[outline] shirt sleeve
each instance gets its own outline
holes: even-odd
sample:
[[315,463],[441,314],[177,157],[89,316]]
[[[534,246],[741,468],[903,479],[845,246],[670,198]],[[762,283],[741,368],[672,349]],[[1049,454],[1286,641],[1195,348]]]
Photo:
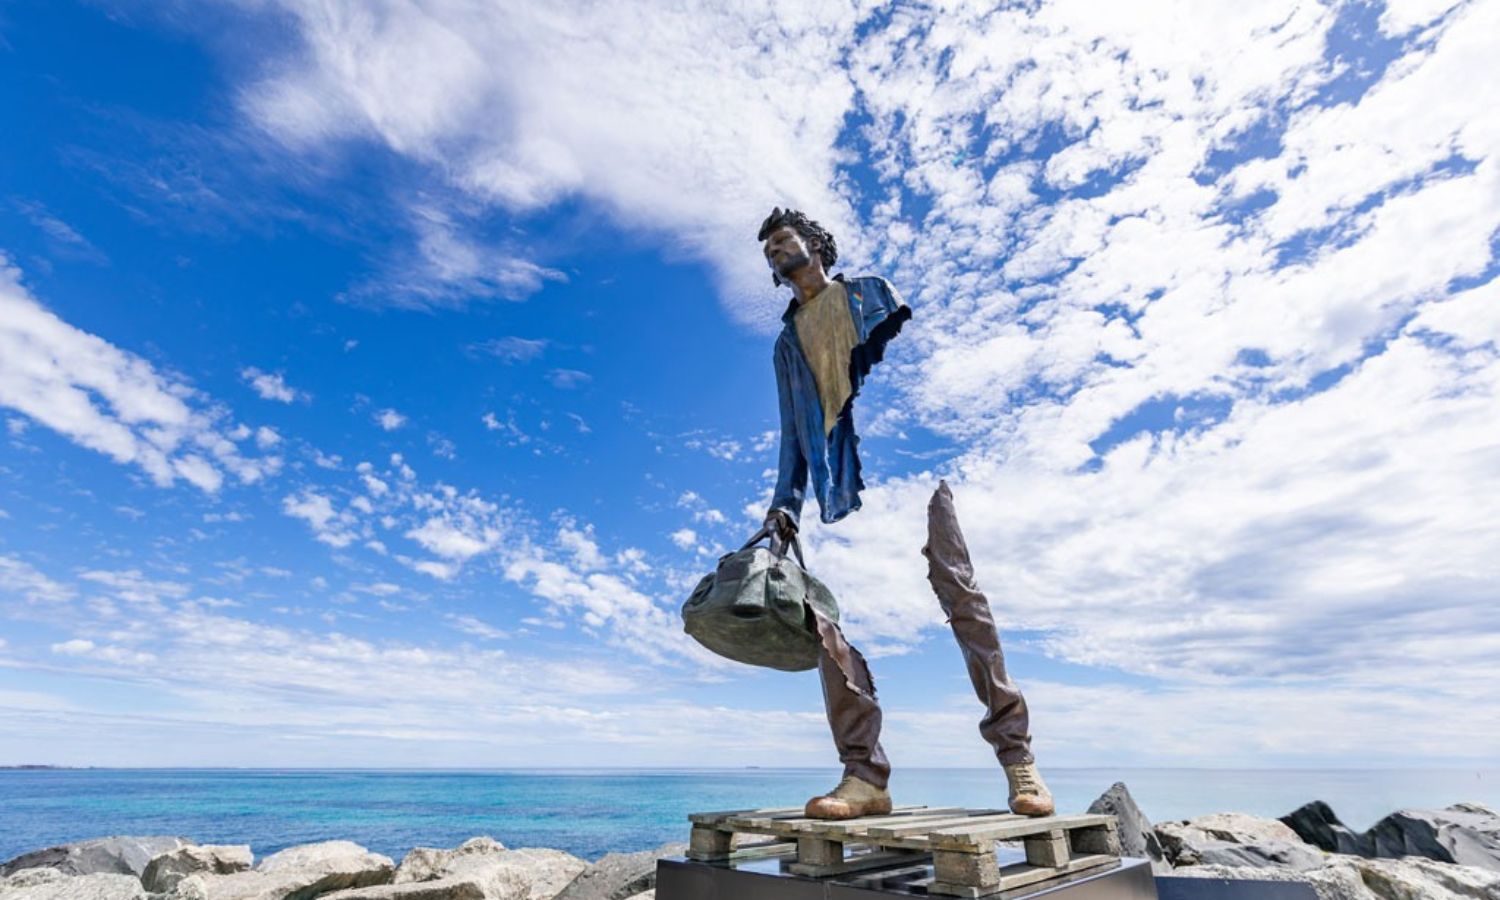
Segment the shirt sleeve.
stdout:
[[770,509],[785,511],[794,526],[800,527],[800,514],[803,506],[808,478],[808,465],[798,440],[788,367],[785,357],[786,349],[783,341],[778,341],[774,357],[780,419],[780,445],[778,465],[778,476]]

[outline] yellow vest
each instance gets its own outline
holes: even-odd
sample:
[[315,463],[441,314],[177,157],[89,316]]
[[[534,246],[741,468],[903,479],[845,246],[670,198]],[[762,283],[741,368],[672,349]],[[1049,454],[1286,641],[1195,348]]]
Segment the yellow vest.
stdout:
[[852,317],[845,288],[839,281],[833,281],[817,295],[799,306],[794,316],[797,338],[816,383],[822,408],[825,437],[831,432],[843,407],[852,393],[849,371],[851,353],[859,341]]

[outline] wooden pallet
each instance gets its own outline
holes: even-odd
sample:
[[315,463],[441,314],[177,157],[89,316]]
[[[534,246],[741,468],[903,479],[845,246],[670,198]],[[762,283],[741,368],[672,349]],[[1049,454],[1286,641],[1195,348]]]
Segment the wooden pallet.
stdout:
[[[797,857],[782,864],[794,874],[822,877],[894,866],[906,866],[930,860],[934,875],[927,891],[933,894],[974,898],[1035,884],[1052,878],[1118,863],[1120,851],[1115,818],[1107,815],[1081,815],[1028,818],[1002,810],[898,806],[888,815],[838,821],[807,818],[800,807],[696,813],[688,816],[693,826],[688,857],[699,861],[732,859],[735,834],[770,835],[784,842],[795,842]],[[1000,867],[993,847],[997,841],[1021,841],[1025,850],[1025,861]]]

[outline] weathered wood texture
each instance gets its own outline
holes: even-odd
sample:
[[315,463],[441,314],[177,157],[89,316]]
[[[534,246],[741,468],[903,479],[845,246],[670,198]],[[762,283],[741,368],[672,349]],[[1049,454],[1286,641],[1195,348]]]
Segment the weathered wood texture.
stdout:
[[[891,814],[838,821],[806,818],[801,808],[775,808],[692,814],[693,834],[688,857],[698,860],[731,860],[734,834],[768,834],[785,842],[787,857],[782,865],[795,874],[823,877],[891,866],[906,866],[931,860],[934,876],[928,889],[931,894],[976,898],[1033,884],[1067,874],[1117,863],[1120,851],[1116,820],[1109,815],[1082,815],[1027,818],[1003,810],[908,806],[895,808]],[[1027,861],[1000,867],[994,849],[995,841],[1022,841]],[[796,843],[796,860],[790,859],[791,841]]]

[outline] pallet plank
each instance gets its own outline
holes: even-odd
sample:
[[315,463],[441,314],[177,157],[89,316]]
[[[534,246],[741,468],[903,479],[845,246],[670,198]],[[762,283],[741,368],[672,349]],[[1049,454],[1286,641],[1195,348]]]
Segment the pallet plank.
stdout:
[[1054,830],[1066,830],[1079,827],[1101,825],[1112,820],[1112,816],[1098,814],[1094,815],[1058,816],[1035,818],[977,827],[955,826],[936,830],[929,835],[933,848],[961,850],[966,849],[975,850],[995,840],[1015,839]]
[[[753,831],[759,829],[778,829],[795,828],[800,829],[806,826],[828,823],[833,821],[804,816],[802,808],[798,808],[793,814],[779,814],[752,816],[728,816],[716,827],[747,831]],[[891,814],[896,816],[918,813],[929,809],[924,806],[904,806],[894,808]]]
[[837,864],[824,866],[795,863],[786,864],[785,868],[794,874],[816,877],[824,877],[862,871],[889,866],[903,866],[926,860],[926,855],[909,852],[877,850],[873,852],[850,857]]
[[910,833],[962,825],[982,826],[1026,818],[998,810],[986,810],[969,810],[969,815],[944,817],[933,820],[924,820],[914,824],[897,823],[873,825],[866,829],[872,838],[891,837],[899,837]]
[[1002,868],[999,886],[978,886],[944,881],[935,878],[927,887],[929,895],[969,898],[979,898],[1032,885],[1066,875],[1119,863],[1118,857],[1100,856],[1091,856],[1077,859],[1062,867],[1036,867],[1023,863],[1015,863]]
[[734,816],[768,816],[789,813],[800,813],[805,807],[783,807],[779,808],[745,809],[695,813],[689,814],[688,819],[692,824],[707,825],[717,825],[721,820]]
[[908,814],[889,814],[844,820],[817,820],[808,826],[808,830],[836,835],[849,835],[862,838],[862,833],[869,827],[902,824],[909,829],[914,828],[920,830],[925,822],[948,818],[958,811],[956,808],[937,808],[935,809],[914,811]]

